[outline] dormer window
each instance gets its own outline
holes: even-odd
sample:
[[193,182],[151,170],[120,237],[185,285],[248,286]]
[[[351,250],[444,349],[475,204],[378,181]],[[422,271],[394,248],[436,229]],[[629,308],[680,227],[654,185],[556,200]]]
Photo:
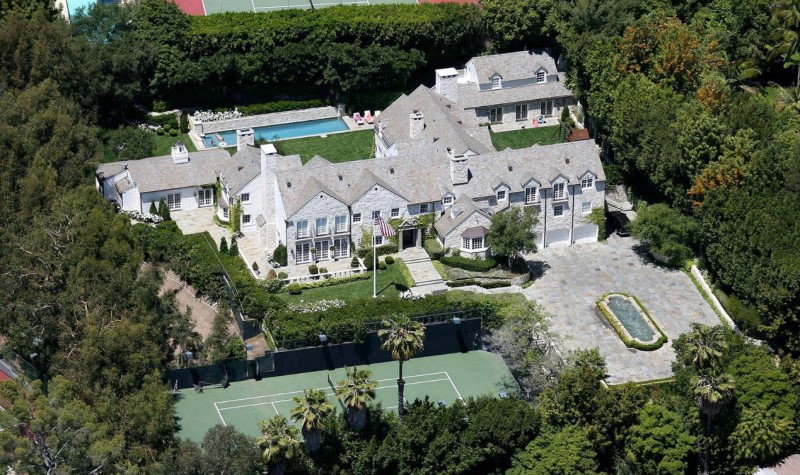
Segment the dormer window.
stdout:
[[442,202],[444,206],[448,206],[452,205],[453,201],[453,196],[447,195],[448,196],[444,196]]
[[561,182],[562,183],[557,183],[553,185],[554,200],[555,199],[557,200],[561,199],[565,199],[565,183]]
[[491,89],[500,89],[501,87],[501,77],[497,75],[490,77],[491,83]]
[[497,201],[505,201],[507,198],[507,191],[505,190],[498,190],[496,193]]
[[546,71],[542,70],[541,70],[536,73],[536,82],[538,83],[542,83],[546,82]]
[[529,204],[537,202],[538,198],[538,188],[536,185],[532,185],[525,188],[525,203]]
[[581,181],[581,188],[584,189],[589,189],[593,188],[594,184],[594,177],[590,175],[585,176]]

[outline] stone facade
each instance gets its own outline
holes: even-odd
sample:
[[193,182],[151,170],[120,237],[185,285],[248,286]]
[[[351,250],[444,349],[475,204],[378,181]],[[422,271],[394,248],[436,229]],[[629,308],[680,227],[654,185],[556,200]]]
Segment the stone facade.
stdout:
[[[310,247],[314,247],[317,251],[314,257],[319,260],[329,260],[335,257],[349,257],[350,229],[349,207],[344,203],[326,193],[322,192],[309,199],[311,200],[286,221],[286,240],[290,265],[306,263],[311,261]],[[341,241],[338,247],[345,247],[336,255],[331,255],[329,248],[337,240]],[[337,216],[344,220],[344,228],[337,232],[336,221]],[[298,229],[301,223],[305,223],[306,232],[302,235],[298,235]],[[301,246],[310,246],[307,253]],[[346,241],[346,245],[342,245],[341,240]],[[319,222],[320,218],[324,220],[324,224]],[[318,230],[318,223],[323,228]]]

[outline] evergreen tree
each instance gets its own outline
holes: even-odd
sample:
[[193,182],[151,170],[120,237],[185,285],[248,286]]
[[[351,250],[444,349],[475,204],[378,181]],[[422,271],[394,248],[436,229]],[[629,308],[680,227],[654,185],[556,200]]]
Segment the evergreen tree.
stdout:
[[227,253],[230,251],[229,250],[226,238],[223,236],[220,241],[219,247],[219,251],[222,253]]
[[151,202],[149,209],[149,213],[152,215],[157,215],[159,214],[155,202]]
[[232,256],[237,256],[238,254],[238,246],[236,236],[231,237],[231,242],[229,250],[229,254]]

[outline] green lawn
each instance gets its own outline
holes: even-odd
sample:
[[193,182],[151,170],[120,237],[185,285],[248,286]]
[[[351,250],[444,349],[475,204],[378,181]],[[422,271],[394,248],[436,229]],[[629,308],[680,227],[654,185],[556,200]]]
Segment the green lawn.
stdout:
[[[170,155],[172,146],[179,140],[183,141],[189,151],[192,152],[196,151],[196,148],[187,134],[179,134],[175,137],[165,134],[160,136],[153,133],[155,148],[152,156],[161,156]],[[104,147],[103,155],[101,163],[106,163],[116,161],[108,148],[108,141],[113,129],[99,128],[97,135]]]
[[516,149],[528,148],[534,144],[545,144],[560,143],[564,141],[565,137],[565,130],[560,130],[560,126],[549,126],[547,127],[529,128],[506,132],[490,132],[492,143],[499,152],[507,148]]
[[334,163],[373,158],[374,132],[369,129],[360,131],[332,134],[324,138],[320,137],[311,137],[278,141],[273,144],[281,155],[300,155],[304,164],[316,155],[318,155]]
[[[373,288],[373,280],[371,276],[368,280],[362,280],[354,282],[304,290],[298,295],[291,295],[286,292],[278,295],[286,301],[292,303],[337,299],[347,302],[368,298],[372,296]],[[396,259],[394,264],[388,266],[386,270],[378,271],[377,282],[377,289],[378,297],[395,298],[402,292],[406,291],[412,284],[405,275],[409,275],[406,267],[401,259]]]

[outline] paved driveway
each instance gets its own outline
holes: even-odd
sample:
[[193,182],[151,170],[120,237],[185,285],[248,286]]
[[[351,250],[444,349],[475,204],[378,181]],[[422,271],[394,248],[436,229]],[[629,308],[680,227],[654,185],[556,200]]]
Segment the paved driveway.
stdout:
[[[720,324],[720,320],[706,302],[686,274],[658,267],[645,261],[634,249],[637,240],[612,236],[607,243],[595,243],[545,249],[529,257],[542,273],[524,293],[538,301],[553,317],[551,323],[553,330],[561,336],[563,349],[570,350],[598,347],[607,362],[609,384],[665,378],[672,375],[671,364],[675,357],[671,344],[673,339],[688,331],[691,323],[698,322],[708,325]],[[645,352],[628,349],[601,314],[595,303],[602,294],[613,291],[629,293],[637,296],[670,339],[660,350]]]

